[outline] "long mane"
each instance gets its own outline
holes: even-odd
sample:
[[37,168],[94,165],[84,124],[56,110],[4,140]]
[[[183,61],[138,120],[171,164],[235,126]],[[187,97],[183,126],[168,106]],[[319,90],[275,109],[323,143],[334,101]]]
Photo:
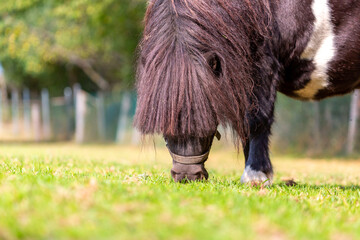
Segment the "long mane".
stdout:
[[[269,37],[270,8],[268,0],[253,1],[249,0],[153,0],[149,2],[145,18],[145,27],[142,40],[139,46],[139,53],[137,75],[138,102],[134,124],[143,134],[151,134],[160,133],[165,135],[205,137],[213,134],[219,123],[231,127],[240,139],[246,138],[248,131],[248,123],[246,115],[257,104],[253,97],[254,82],[252,76],[254,62],[262,53],[262,45],[265,38]],[[218,72],[214,71],[209,64],[209,58],[218,60]]]

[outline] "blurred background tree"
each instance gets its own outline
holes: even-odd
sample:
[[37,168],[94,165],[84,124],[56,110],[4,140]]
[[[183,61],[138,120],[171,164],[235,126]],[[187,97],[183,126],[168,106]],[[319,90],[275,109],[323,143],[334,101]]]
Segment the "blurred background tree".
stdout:
[[44,87],[49,88],[50,92],[61,94],[64,88],[75,83],[81,83],[82,87],[88,91],[103,90],[118,88],[132,88],[134,79],[134,54],[142,29],[142,20],[146,4],[145,0],[18,0],[3,1],[0,6],[0,61],[3,66],[8,85],[13,86],[27,87],[34,91]]

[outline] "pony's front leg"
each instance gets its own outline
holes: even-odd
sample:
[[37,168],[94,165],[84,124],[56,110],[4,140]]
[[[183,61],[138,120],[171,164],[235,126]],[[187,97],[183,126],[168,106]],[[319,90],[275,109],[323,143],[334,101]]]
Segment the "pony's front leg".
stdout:
[[241,182],[244,183],[259,184],[270,185],[272,184],[273,172],[272,165],[269,156],[269,149],[268,149],[270,130],[266,130],[261,133],[251,136],[248,142],[248,156],[245,162],[245,167],[244,172],[241,178]]
[[256,117],[250,120],[250,131],[249,138],[243,142],[244,153],[245,157],[245,167],[244,172],[241,178],[241,182],[244,183],[272,185],[273,171],[272,166],[269,155],[269,138],[271,131],[271,127],[273,120],[273,108],[268,115],[267,113],[266,116]]

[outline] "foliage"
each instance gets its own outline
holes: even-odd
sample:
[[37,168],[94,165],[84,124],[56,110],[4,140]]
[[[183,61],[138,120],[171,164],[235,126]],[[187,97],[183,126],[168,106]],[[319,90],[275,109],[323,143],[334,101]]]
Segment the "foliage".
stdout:
[[[28,79],[34,79],[39,81],[39,85],[45,85],[48,80],[51,84],[55,81],[63,81],[70,78],[73,68],[81,69],[86,75],[90,79],[102,88],[107,88],[116,84],[129,87],[133,80],[134,53],[142,28],[141,21],[145,7],[145,0],[65,0],[16,0],[12,1],[3,1],[0,5],[0,61],[4,63],[5,72],[9,76],[9,80],[13,81],[19,85],[26,83]],[[55,75],[62,79],[53,79]],[[59,69],[63,74],[58,75]]]
[[[145,149],[139,154],[139,148],[122,146],[82,146],[45,144],[47,145],[1,145],[0,150],[0,239],[7,239],[162,239],[349,239],[360,239],[360,210],[359,164],[351,161],[344,162],[323,160],[313,161],[301,159],[282,159],[274,162],[277,173],[274,186],[266,188],[244,186],[239,183],[240,173],[231,151],[212,151],[208,164],[211,176],[210,181],[185,184],[178,184],[170,180],[169,170],[171,162],[165,148],[157,148],[156,161],[151,157],[156,154]],[[283,184],[282,177],[296,177],[298,185],[290,187]]]

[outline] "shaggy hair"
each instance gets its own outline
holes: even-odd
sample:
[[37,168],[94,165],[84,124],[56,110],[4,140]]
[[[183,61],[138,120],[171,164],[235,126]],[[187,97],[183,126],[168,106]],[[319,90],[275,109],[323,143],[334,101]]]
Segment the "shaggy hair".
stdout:
[[265,39],[269,37],[271,17],[269,0],[252,1],[248,0],[153,0],[149,2],[145,18],[145,27],[142,40],[139,46],[139,54],[137,76],[138,101],[134,125],[144,134],[159,134],[183,137],[206,137],[213,134],[219,124],[231,127],[240,139],[246,139],[248,132],[248,122],[246,116],[256,105],[256,99],[253,94],[254,83],[252,75],[257,61],[264,51]]

